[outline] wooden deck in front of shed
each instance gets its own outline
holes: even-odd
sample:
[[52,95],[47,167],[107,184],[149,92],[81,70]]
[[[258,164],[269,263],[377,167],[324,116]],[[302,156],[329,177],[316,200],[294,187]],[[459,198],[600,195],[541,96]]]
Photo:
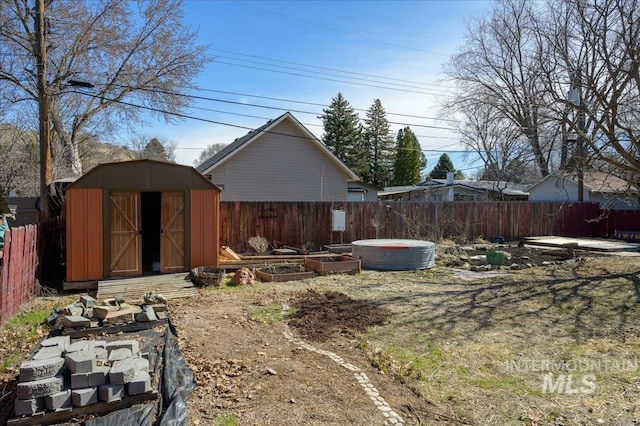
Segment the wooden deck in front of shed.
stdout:
[[130,304],[142,302],[144,294],[153,291],[157,294],[162,294],[167,300],[194,296],[198,296],[198,291],[189,279],[187,273],[153,275],[131,278],[123,278],[104,280],[98,282],[97,299],[102,300],[115,297],[116,295],[120,295]]

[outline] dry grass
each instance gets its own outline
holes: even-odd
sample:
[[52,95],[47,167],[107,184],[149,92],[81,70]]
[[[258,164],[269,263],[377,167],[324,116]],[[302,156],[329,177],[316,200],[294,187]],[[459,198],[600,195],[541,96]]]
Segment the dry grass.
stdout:
[[[200,418],[203,423],[232,424],[335,424],[340,416],[356,424],[374,424],[380,415],[346,373],[315,355],[293,349],[282,337],[283,328],[279,315],[282,304],[301,291],[312,289],[322,293],[337,291],[382,307],[389,314],[386,322],[359,334],[338,336],[320,345],[365,367],[367,362],[385,374],[375,376],[376,384],[409,424],[429,424],[436,419],[444,424],[505,425],[633,424],[640,416],[640,264],[636,258],[606,257],[568,264],[529,268],[485,280],[461,281],[444,268],[407,272],[366,272],[356,275],[333,275],[296,282],[259,284],[237,288],[203,289],[199,300],[174,301],[171,306],[185,356],[213,363],[238,358],[237,365],[247,365],[247,372],[229,384],[235,398],[212,400],[211,389],[200,387],[189,400],[190,420]],[[28,328],[2,328],[2,348],[9,348],[21,333],[34,333]],[[554,392],[544,392],[546,374],[551,373]],[[21,358],[30,343],[24,343],[15,352]],[[44,309],[65,304],[61,298]],[[263,373],[267,367],[278,372],[277,376]],[[418,395],[422,404],[406,402]],[[41,335],[35,328],[34,342]],[[559,375],[565,380],[559,389]],[[5,349],[2,359],[11,356]]]
[[[456,283],[434,278],[433,272],[395,274],[389,282],[366,286],[368,295],[393,313],[390,323],[370,330],[361,346],[374,364],[387,373],[393,375],[446,412],[454,413],[457,419],[474,424],[589,424],[603,423],[622,424],[640,418],[640,390],[638,346],[640,342],[640,268],[634,259],[606,258],[568,265],[522,271],[497,280],[468,283]],[[545,376],[552,373],[550,384],[556,391],[544,390]],[[362,289],[342,286],[358,292]]]

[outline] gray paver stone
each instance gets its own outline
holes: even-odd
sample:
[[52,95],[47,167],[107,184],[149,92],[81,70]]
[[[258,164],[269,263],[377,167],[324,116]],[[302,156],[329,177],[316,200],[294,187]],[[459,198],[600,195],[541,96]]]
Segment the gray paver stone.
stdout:
[[48,347],[42,347],[36,352],[32,358],[33,360],[37,360],[53,358],[61,358],[63,350],[60,346],[52,346]]
[[88,375],[91,373],[76,373],[71,375],[71,389],[80,389],[88,387]]
[[83,308],[82,305],[79,306],[75,304],[71,304],[69,305],[64,307],[63,310],[63,314],[69,316],[82,316],[83,312]]
[[96,365],[96,357],[94,352],[90,350],[85,350],[87,351],[82,351],[70,353],[65,356],[66,363],[66,367],[73,373],[87,373],[92,372]]
[[120,340],[118,341],[108,342],[105,347],[110,355],[112,350],[123,348],[127,348],[127,349],[131,350],[132,354],[140,353],[139,343],[135,340]]
[[124,396],[124,385],[116,384],[106,384],[99,387],[99,400],[109,402],[120,399]]
[[119,348],[111,351],[108,356],[108,360],[113,362],[118,361],[129,358],[132,358],[132,352],[130,349],[126,348]]
[[117,361],[114,363],[109,372],[109,382],[112,384],[125,384],[131,382],[135,376],[137,371],[136,369],[136,365],[133,359],[124,359],[126,360]]
[[88,374],[88,387],[95,387],[100,386],[106,384],[109,370],[111,368],[107,366],[97,366],[93,372]]
[[151,391],[151,382],[150,375],[146,372],[142,371],[138,371],[133,379],[127,386],[127,391],[129,395],[141,394],[146,392]]
[[96,299],[92,297],[87,295],[82,295],[84,296],[81,296],[80,300],[82,304],[85,308],[93,308],[96,304]]
[[159,320],[156,314],[151,306],[145,306],[143,310],[143,311],[136,315],[135,319],[139,322],[147,322]]
[[50,358],[27,361],[21,364],[19,379],[22,382],[26,382],[57,376],[62,370],[65,364],[63,358],[59,357],[60,358]]
[[154,304],[150,305],[147,306],[149,306],[153,309],[156,314],[159,312],[166,312],[167,310],[167,305],[165,304]]
[[89,343],[88,341],[80,340],[69,345],[66,350],[66,353],[69,353],[81,351],[85,351],[90,349]]
[[71,406],[71,389],[67,389],[60,392],[55,393],[44,397],[44,401],[47,409],[52,410],[56,410],[61,408],[65,408]]
[[47,338],[40,343],[40,346],[43,347],[60,346],[64,351],[70,344],[70,337],[68,336],[57,336],[55,337]]
[[65,327],[72,328],[81,328],[85,327],[86,328],[90,327],[91,323],[90,319],[84,317],[79,315],[71,315],[67,316],[63,316],[61,319],[62,323]]
[[74,406],[84,406],[98,402],[98,392],[97,388],[93,387],[94,388],[88,388],[72,390],[72,402]]
[[40,398],[63,390],[63,378],[60,376],[56,376],[33,381],[18,383],[16,394],[18,399],[25,399]]
[[16,399],[14,406],[14,416],[31,416],[44,410],[44,402],[43,398],[33,398],[24,400]]
[[150,369],[150,365],[148,359],[142,358],[135,358],[134,361],[136,370],[140,371],[149,372]]
[[97,348],[105,348],[107,342],[104,340],[89,340],[88,342],[90,347],[94,349]]
[[108,354],[107,350],[103,347],[97,347],[93,349],[94,354],[95,353],[97,361],[98,360],[107,360],[108,358]]

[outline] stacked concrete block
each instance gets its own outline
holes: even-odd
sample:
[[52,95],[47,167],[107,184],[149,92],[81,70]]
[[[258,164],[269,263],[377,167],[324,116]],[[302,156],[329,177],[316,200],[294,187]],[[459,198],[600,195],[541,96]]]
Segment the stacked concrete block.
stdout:
[[49,347],[60,347],[64,352],[70,344],[70,336],[57,336],[55,337],[47,338],[40,343],[40,348]]
[[58,375],[62,372],[65,362],[61,357],[56,358],[51,358],[27,361],[20,366],[20,371],[19,378],[20,382],[28,382],[53,377]]
[[71,407],[71,389],[65,389],[65,390],[48,395],[44,397],[44,401],[46,406],[48,410],[56,410]]
[[99,398],[101,401],[110,402],[118,400],[124,397],[124,385],[110,384],[106,384],[99,387]]
[[34,360],[38,360],[54,358],[59,358],[62,356],[64,349],[59,346],[51,346],[49,347],[42,347],[36,352],[32,358]]
[[60,318],[60,322],[64,327],[77,329],[98,326],[124,324],[136,321],[141,322],[148,322],[168,318],[166,299],[161,295],[150,294],[154,297],[149,298],[146,294],[142,305],[131,304],[127,304],[122,296],[117,296],[116,298],[104,300],[99,304],[96,300],[88,295],[81,296],[79,302],[67,306],[62,309],[63,316]]
[[76,352],[67,353],[65,357],[65,364],[66,366],[72,374],[83,373],[89,373],[93,371],[97,365],[96,362],[96,356],[94,352],[90,350],[85,350]]
[[[60,336],[43,340],[38,351],[30,361],[26,361],[21,365],[14,409],[15,416],[30,416],[49,410],[67,409],[72,406],[81,407],[103,401],[109,402],[124,398],[128,395],[137,395],[151,391],[151,378],[149,374],[149,360],[142,357],[138,340],[124,340],[108,342],[101,340],[82,340],[71,343],[69,336]],[[82,297],[83,309],[91,309],[95,301],[88,297]],[[68,306],[70,311],[75,308]],[[160,313],[163,307],[158,307]],[[148,308],[153,313],[153,308]]]
[[131,395],[135,395],[145,393],[151,390],[151,382],[150,375],[144,371],[136,370],[136,373],[134,377],[127,385],[127,392]]
[[72,402],[74,406],[80,407],[92,404],[98,402],[98,389],[94,387],[92,388],[88,388],[78,389],[72,390]]
[[139,342],[135,340],[121,340],[117,341],[109,342],[104,346],[110,354],[114,350],[125,348],[130,350],[132,354],[136,354],[140,353]]
[[88,387],[97,387],[106,384],[108,379],[108,374],[111,367],[105,366],[97,366],[93,372],[88,373],[87,382]]
[[22,400],[16,399],[14,407],[14,412],[16,416],[31,416],[38,413],[42,412],[44,409],[44,402],[43,398],[35,398],[33,399],[28,399]]

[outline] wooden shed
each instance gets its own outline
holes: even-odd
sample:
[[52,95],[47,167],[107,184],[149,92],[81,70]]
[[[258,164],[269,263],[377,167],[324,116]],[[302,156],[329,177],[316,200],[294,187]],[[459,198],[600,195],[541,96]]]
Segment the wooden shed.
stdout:
[[217,266],[219,247],[219,211],[220,189],[192,167],[151,160],[138,160],[98,165],[67,188],[65,198],[66,234],[66,282],[99,280],[110,277],[135,276],[150,273],[172,273],[185,271],[198,266]]

